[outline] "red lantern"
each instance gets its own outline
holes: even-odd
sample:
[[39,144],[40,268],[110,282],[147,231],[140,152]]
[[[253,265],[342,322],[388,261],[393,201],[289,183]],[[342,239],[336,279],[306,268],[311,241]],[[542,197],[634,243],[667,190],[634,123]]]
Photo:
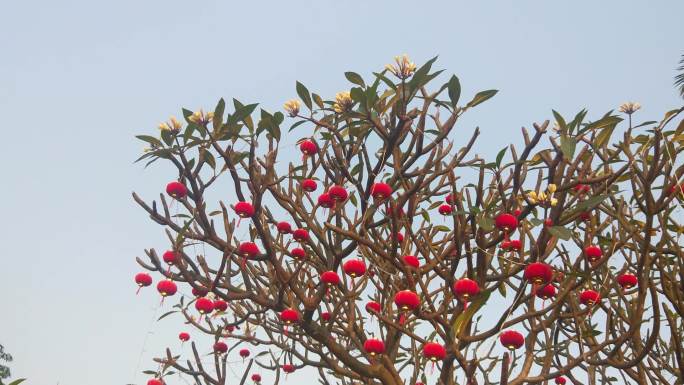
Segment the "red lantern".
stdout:
[[442,345],[438,343],[434,342],[427,342],[423,347],[423,356],[433,362],[442,361],[446,356],[446,348]]
[[364,346],[364,351],[372,357],[376,355],[383,354],[385,350],[385,346],[384,342],[378,339],[370,338],[365,341]]
[[295,366],[291,364],[284,364],[283,366],[282,364],[282,369],[286,374],[293,373],[295,370]]
[[305,242],[309,239],[309,235],[307,230],[305,229],[298,229],[293,231],[293,239],[299,242]]
[[527,266],[524,272],[523,278],[533,284],[533,289],[532,295],[536,295],[536,290],[540,285],[548,283],[552,280],[553,276],[553,271],[550,265],[540,262],[533,262]]
[[138,294],[141,288],[144,287],[150,286],[152,283],[152,277],[147,273],[139,273],[135,275],[135,281],[138,286],[138,288],[136,292],[136,294]]
[[479,294],[480,290],[479,286],[476,281],[472,280],[468,278],[462,278],[455,282],[453,286],[453,289],[457,297],[460,301],[464,303],[464,311],[467,307],[467,304],[471,298]]
[[208,294],[208,290],[202,287],[196,287],[198,288],[193,287],[191,291],[192,295],[196,297],[203,297],[207,295]]
[[499,337],[500,341],[504,346],[510,350],[514,350],[523,346],[524,344],[524,338],[522,334],[516,331],[512,330],[508,330],[501,333]]
[[316,190],[317,188],[317,184],[315,180],[311,179],[306,179],[302,181],[301,185],[303,190],[308,192],[312,192]]
[[450,193],[446,195],[445,202],[450,205],[453,205],[455,202],[455,195],[452,193]]
[[602,255],[602,251],[600,247],[593,245],[592,245],[585,247],[584,252],[584,253],[588,261],[593,264],[594,263],[601,259]]
[[243,359],[249,357],[250,355],[250,351],[248,349],[244,348],[239,351],[239,354]]
[[287,337],[288,331],[288,326],[295,323],[298,323],[300,318],[299,312],[291,307],[280,312],[280,318],[284,325],[284,333]]
[[580,294],[580,302],[585,305],[590,307],[597,303],[600,299],[600,295],[597,291],[591,290],[586,290],[581,293]]
[[389,185],[385,183],[374,183],[371,189],[371,194],[373,198],[380,201],[390,197],[393,191]]
[[406,255],[402,257],[404,264],[405,264],[410,267],[416,269],[420,268],[420,263],[419,259],[415,256],[411,255]]
[[227,344],[221,341],[217,341],[213,346],[213,349],[215,353],[219,354],[223,354],[227,352],[228,348]]
[[147,385],[164,385],[164,382],[162,380],[158,379],[154,378],[156,379],[150,379],[147,383]]
[[300,149],[304,156],[304,157],[309,156],[311,156],[317,153],[318,149],[318,148],[315,142],[307,139],[308,140],[303,140],[300,144]]
[[448,204],[444,204],[440,206],[439,207],[438,212],[442,215],[446,216],[452,214],[453,210],[453,206],[452,206]]
[[509,247],[509,249],[515,251],[519,251],[522,249],[522,245],[520,240],[510,240]]
[[396,238],[397,243],[399,243],[403,242],[404,238],[403,234],[399,232],[398,231],[395,235],[395,240]]
[[190,334],[186,332],[182,332],[180,333],[179,334],[179,340],[183,341],[181,342],[186,342],[190,340]]
[[157,288],[158,292],[162,295],[162,302],[165,297],[169,296],[173,296],[177,291],[177,287],[175,283],[171,280],[163,280],[159,282],[158,281]]
[[328,294],[331,287],[336,286],[340,284],[340,278],[338,274],[336,272],[332,271],[326,271],[321,274],[321,280],[326,286],[327,287],[326,292]]
[[234,210],[238,215],[241,218],[248,218],[253,216],[255,212],[255,210],[252,204],[247,202],[241,201],[234,205]]
[[195,305],[196,310],[202,315],[210,313],[214,310],[214,305],[213,301],[205,297],[201,297],[196,300]]
[[306,253],[304,249],[300,248],[293,248],[290,252],[291,256],[298,259],[303,259],[306,257]]
[[635,286],[638,284],[638,278],[633,274],[629,273],[625,273],[618,276],[617,279],[618,284],[624,289],[622,290],[626,290]]
[[501,242],[500,247],[503,250],[507,251],[511,249],[511,243],[509,240],[505,240]]
[[401,311],[400,319],[399,321],[400,325],[403,325],[405,321],[405,313],[409,311],[413,311],[420,306],[420,300],[417,294],[409,290],[404,290],[395,294],[394,301],[396,305]]
[[242,258],[241,263],[241,267],[244,268],[246,263],[246,259],[256,257],[260,252],[259,248],[255,243],[251,242],[244,242],[239,245],[238,251]]
[[288,234],[292,231],[292,227],[291,226],[288,222],[283,221],[276,224],[278,225],[276,226],[279,233],[284,234]]
[[173,265],[178,262],[179,257],[178,253],[172,250],[167,250],[167,251],[163,253],[162,257],[163,261],[169,265]]
[[544,286],[536,292],[536,296],[544,300],[550,299],[556,295],[556,289],[554,285],[549,283],[550,284],[548,284]]
[[334,207],[335,203],[335,200],[331,197],[329,193],[322,193],[318,198],[317,202],[319,206],[326,208],[330,208]]
[[560,385],[565,385],[566,383],[566,379],[562,376],[560,376],[555,379],[555,384]]
[[511,232],[517,228],[518,224],[516,216],[507,213],[503,213],[498,215],[495,219],[495,226],[500,230],[507,234]]
[[251,377],[252,381],[256,383],[257,384],[259,384],[262,378],[261,377],[259,374],[253,374]]
[[175,199],[181,200],[187,196],[188,191],[185,185],[177,181],[169,182],[166,187],[166,191],[168,195]]
[[337,185],[333,185],[328,189],[328,193],[333,200],[337,202],[344,202],[348,197],[348,193],[344,187],[342,186]]
[[366,271],[366,266],[364,261],[360,259],[353,259],[346,261],[343,265],[343,270],[345,273],[353,278],[364,275]]
[[225,312],[228,308],[228,304],[226,301],[219,299],[218,299],[213,302],[214,310],[218,312]]
[[331,316],[330,312],[325,311],[321,313],[321,319],[327,322],[328,321],[330,321],[331,317]]
[[371,313],[380,313],[381,311],[381,305],[377,302],[373,301],[369,301],[365,306],[366,311],[370,312]]
[[573,187],[573,189],[574,191],[579,194],[582,195],[582,194],[590,192],[591,189],[590,186],[582,184],[578,184]]

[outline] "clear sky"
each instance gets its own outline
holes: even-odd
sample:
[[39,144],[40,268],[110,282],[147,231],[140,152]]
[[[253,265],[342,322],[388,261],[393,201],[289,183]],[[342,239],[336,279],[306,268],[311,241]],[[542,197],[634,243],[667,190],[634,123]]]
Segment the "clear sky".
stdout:
[[588,106],[591,119],[631,99],[644,105],[636,120],[659,120],[665,111],[682,104],[672,85],[673,71],[684,49],[684,1],[660,1],[334,1],[142,1],[24,0],[0,2],[0,92],[2,189],[0,195],[0,290],[1,296],[0,341],[15,358],[13,373],[41,385],[120,385],[147,380],[133,372],[151,367],[149,356],[174,343],[180,320],[170,318],[151,325],[159,300],[153,288],[137,297],[131,278],[139,269],[134,260],[147,247],[165,248],[161,232],[133,202],[129,194],[134,190],[151,200],[173,176],[170,169],[133,164],[143,145],[132,137],[141,133],[155,133],[157,124],[183,107],[212,109],[219,97],[236,97],[245,102],[259,102],[274,111],[295,94],[295,79],[304,82],[310,90],[329,96],[348,87],[342,73],[351,69],[364,75],[380,69],[396,55],[407,53],[419,64],[437,54],[441,57],[435,66],[460,76],[464,98],[484,89],[498,88],[501,93],[469,114],[459,127],[467,137],[477,124],[483,130],[478,152],[490,156],[512,141],[520,144],[519,127],[549,118],[552,107],[568,116]]

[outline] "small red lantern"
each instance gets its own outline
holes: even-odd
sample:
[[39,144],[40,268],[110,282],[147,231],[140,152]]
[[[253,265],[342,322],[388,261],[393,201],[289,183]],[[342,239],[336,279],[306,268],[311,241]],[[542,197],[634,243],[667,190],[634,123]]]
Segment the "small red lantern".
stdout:
[[418,258],[416,256],[412,255],[406,255],[402,257],[404,264],[412,268],[416,269],[420,268],[420,262]]
[[251,217],[255,214],[255,210],[252,204],[248,202],[240,201],[234,205],[234,210],[238,215],[241,218],[247,218]]
[[291,226],[288,222],[282,221],[280,222],[278,222],[276,227],[277,227],[278,232],[282,234],[288,234],[292,231],[292,227]]
[[253,374],[251,377],[252,381],[256,383],[254,384],[258,384],[260,383],[262,379],[260,375],[258,374]]
[[333,185],[328,189],[328,193],[333,200],[337,202],[344,202],[348,197],[348,193],[346,189],[342,186],[337,185]]
[[602,255],[602,251],[601,248],[595,245],[591,245],[586,247],[585,246],[584,253],[588,261],[593,264],[594,263],[601,259]]
[[385,183],[374,183],[371,189],[371,194],[374,199],[380,201],[390,197],[393,191],[389,185]]
[[292,234],[294,239],[295,240],[299,242],[305,242],[309,239],[309,235],[307,230],[305,229],[296,229],[298,230],[294,230]]
[[171,181],[173,182],[168,183],[166,187],[166,191],[168,195],[175,199],[181,200],[187,196],[188,191],[185,185],[180,182],[176,181]]
[[452,214],[453,210],[453,206],[452,206],[448,204],[444,204],[440,206],[439,205],[438,211],[440,214],[446,216]]
[[434,371],[434,368],[437,361],[441,361],[445,359],[446,355],[446,348],[442,345],[438,343],[432,342],[428,342],[423,346],[423,350],[422,352],[423,356],[431,361],[431,367],[430,372]]
[[326,294],[329,295],[329,292],[331,287],[339,285],[341,280],[339,276],[336,272],[332,271],[326,271],[321,274],[321,280],[326,286]]
[[574,191],[579,194],[582,195],[582,194],[590,192],[591,189],[590,186],[582,184],[578,184],[573,187],[573,189]]
[[306,257],[306,253],[304,249],[300,248],[293,248],[290,252],[291,256],[298,259],[303,259]]
[[195,305],[196,310],[202,315],[210,313],[214,310],[214,304],[212,300],[205,297],[201,297],[196,300]]
[[518,225],[517,217],[508,213],[504,213],[498,215],[495,219],[495,225],[499,230],[503,231],[506,235],[516,229]]
[[321,313],[321,319],[327,322],[328,321],[330,321],[331,317],[331,316],[330,312],[326,311],[325,311]]
[[365,307],[366,311],[370,312],[371,313],[380,313],[381,311],[381,306],[378,302],[374,301],[370,301],[366,303]]
[[280,318],[284,325],[284,333],[287,337],[288,331],[288,326],[295,323],[298,323],[300,318],[299,312],[291,307],[280,312]]
[[147,385],[164,385],[164,382],[160,379],[158,379],[154,378],[156,379],[150,379],[147,383]]
[[239,245],[238,250],[239,253],[242,257],[241,263],[241,267],[244,268],[248,258],[253,258],[257,256],[260,252],[259,248],[255,243],[251,242],[244,242]]
[[471,298],[479,294],[480,290],[479,286],[476,281],[472,280],[468,278],[462,278],[455,282],[453,286],[453,289],[457,297],[464,305],[464,311],[467,307],[467,303],[471,300]]
[[304,157],[309,156],[311,156],[317,153],[318,149],[318,148],[315,142],[307,139],[308,140],[303,140],[300,144],[300,149],[304,156]]
[[455,195],[452,193],[450,193],[446,195],[445,202],[450,205],[453,205],[455,202]]
[[544,286],[536,292],[536,296],[544,300],[546,300],[552,298],[556,295],[556,289],[554,285],[549,283]]
[[329,193],[323,193],[318,197],[317,201],[319,206],[326,208],[330,208],[334,207],[335,203],[335,200],[331,197]]
[[523,346],[524,344],[524,338],[522,334],[516,331],[512,330],[508,330],[501,333],[499,337],[500,341],[504,346],[510,350],[514,350]]
[[202,287],[193,287],[191,291],[192,295],[196,297],[203,297],[207,295],[208,294],[208,290]]
[[180,332],[178,338],[179,336],[179,340],[183,342],[186,342],[190,340],[190,334],[186,332]]
[[144,287],[150,286],[152,283],[152,277],[147,273],[142,272],[144,273],[139,273],[135,275],[135,281],[138,286],[138,288],[136,292],[136,294],[138,294],[141,288]]
[[282,370],[287,374],[293,373],[295,370],[295,366],[291,364],[286,364],[282,365]]
[[312,192],[316,190],[317,188],[317,184],[315,180],[311,179],[306,179],[302,181],[301,185],[303,190],[308,192]]
[[163,253],[162,257],[163,261],[169,265],[173,265],[178,262],[179,257],[178,253],[172,250],[167,250],[167,251]]
[[244,348],[239,351],[239,354],[243,359],[249,357],[250,355],[250,351],[248,349]]
[[399,243],[403,242],[404,238],[403,234],[399,232],[398,231],[395,235],[395,240],[396,238],[397,243]]
[[566,383],[566,379],[562,376],[560,376],[555,379],[555,384],[560,385],[565,385]]
[[510,250],[517,251],[521,251],[522,247],[522,244],[520,240],[510,240],[509,247]]
[[408,290],[403,290],[395,294],[394,301],[396,305],[401,311],[400,319],[399,321],[400,325],[403,325],[405,321],[405,313],[414,310],[420,306],[420,300],[418,296],[415,292]]
[[223,354],[227,352],[228,348],[228,346],[225,342],[219,341],[213,345],[213,349],[215,353],[219,354]]
[[581,303],[587,306],[592,306],[596,304],[600,299],[600,295],[597,291],[591,290],[586,290],[581,293],[579,298]]
[[537,288],[541,285],[548,283],[552,280],[553,276],[553,271],[550,265],[540,262],[533,262],[527,266],[524,272],[523,278],[533,284],[532,295],[536,295]]
[[629,289],[637,285],[638,283],[638,278],[633,274],[629,273],[625,273],[618,276],[617,279],[618,284],[625,290]]
[[376,355],[383,354],[385,350],[385,345],[383,341],[378,339],[372,338],[368,338],[364,343],[364,351],[372,357]]
[[158,292],[162,295],[162,302],[163,304],[163,299],[168,296],[173,296],[177,291],[177,287],[175,283],[171,280],[163,280],[159,282],[158,281],[157,288]]
[[353,278],[364,275],[366,271],[366,265],[364,261],[360,259],[353,259],[346,261],[343,265],[343,270],[345,273]]
[[213,302],[214,310],[218,312],[225,312],[228,308],[228,304],[226,301],[219,299],[218,299]]

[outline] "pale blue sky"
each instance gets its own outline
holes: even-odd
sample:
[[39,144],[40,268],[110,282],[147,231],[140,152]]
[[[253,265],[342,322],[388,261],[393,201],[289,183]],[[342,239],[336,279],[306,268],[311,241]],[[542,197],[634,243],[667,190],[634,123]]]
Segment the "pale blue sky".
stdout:
[[[476,124],[483,128],[478,153],[490,155],[512,141],[519,142],[519,127],[549,118],[552,107],[568,115],[588,106],[594,117],[630,99],[645,105],[637,119],[658,120],[664,111],[682,104],[671,84],[674,70],[684,47],[683,1],[446,1],[424,2],[394,1],[155,1],[21,1],[0,3],[0,113],[2,117],[0,163],[4,166],[0,211],[5,219],[0,227],[0,290],[3,300],[0,321],[0,342],[14,355],[13,374],[30,378],[29,384],[120,385],[136,380],[134,370],[159,297],[152,290],[136,298],[131,278],[139,269],[133,260],[146,247],[164,247],[162,232],[130,200],[132,189],[151,199],[173,175],[170,170],[157,167],[145,170],[133,162],[143,146],[132,136],[156,131],[157,124],[172,114],[180,115],[180,108],[213,108],[218,97],[234,97],[275,109],[294,94],[295,79],[326,96],[348,87],[342,73],[350,69],[365,75],[382,68],[395,54],[408,53],[418,64],[439,53],[438,67],[458,75],[468,96],[479,90],[497,88],[502,92],[460,122],[465,137]],[[151,368],[149,354],[159,352],[167,341],[174,345],[179,322],[169,319],[153,327],[140,369]]]

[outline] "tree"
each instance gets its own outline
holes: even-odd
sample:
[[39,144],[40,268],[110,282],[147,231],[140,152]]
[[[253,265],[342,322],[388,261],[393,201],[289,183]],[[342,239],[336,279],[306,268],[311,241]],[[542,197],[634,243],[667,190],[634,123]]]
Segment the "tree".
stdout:
[[[199,384],[226,384],[228,357],[241,347],[253,351],[242,379],[261,370],[275,371],[277,384],[281,373],[307,367],[318,372],[321,384],[489,384],[606,383],[641,384],[684,383],[682,344],[684,302],[681,236],[682,160],[684,125],[680,108],[668,112],[662,120],[631,124],[639,104],[628,103],[591,121],[584,109],[568,120],[553,110],[553,125],[548,120],[522,129],[522,146],[509,145],[491,161],[472,154],[480,131],[476,128],[469,138],[455,128],[460,118],[497,93],[494,89],[480,92],[462,102],[460,80],[455,76],[433,87],[442,71],[433,71],[434,58],[418,68],[404,56],[368,80],[354,72],[345,73],[353,88],[327,101],[297,81],[297,99],[286,102],[285,111],[292,123],[287,135],[301,138],[293,148],[280,132],[286,116],[234,100],[232,113],[221,99],[212,113],[183,110],[184,123],[173,118],[160,126],[160,136],[138,135],[150,146],[139,160],[167,162],[179,176],[151,203],[132,193],[135,200],[166,232],[170,245],[164,254],[151,247],[137,263],[165,278],[156,285],[162,296],[172,296],[178,288],[192,289],[194,297],[181,297],[169,314],[178,313],[205,339],[192,339],[193,357],[178,357],[169,349],[156,360],[161,368],[149,374],[157,377],[180,371]],[[199,351],[215,344],[211,368],[201,361]],[[151,285],[152,278],[144,272],[135,279],[142,286]]]

